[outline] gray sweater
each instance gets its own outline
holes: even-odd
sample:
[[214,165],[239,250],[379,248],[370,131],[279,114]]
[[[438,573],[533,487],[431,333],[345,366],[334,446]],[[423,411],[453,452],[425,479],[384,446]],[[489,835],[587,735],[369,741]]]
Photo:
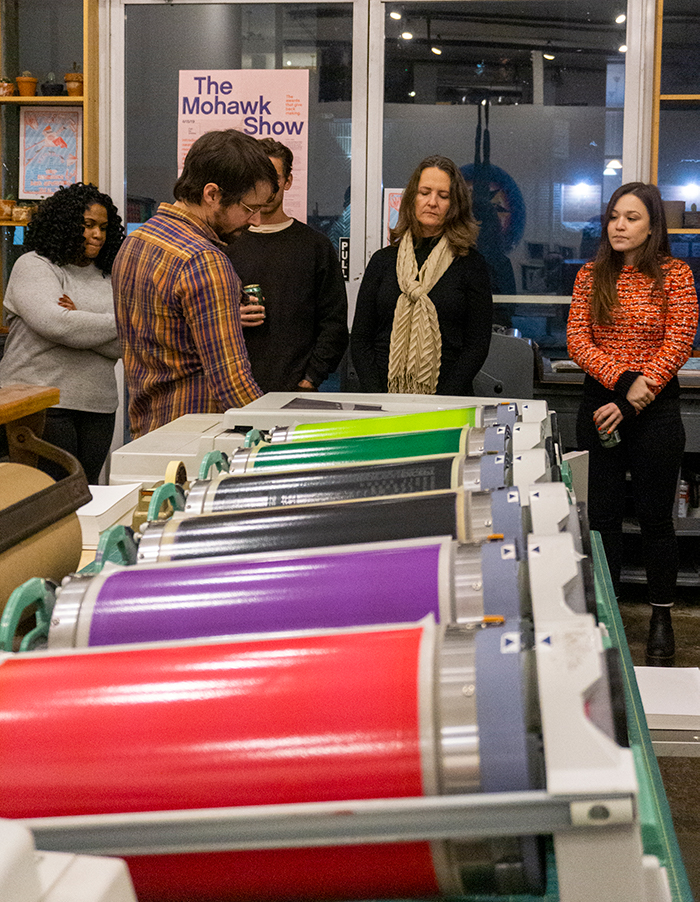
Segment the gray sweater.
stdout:
[[[61,390],[58,407],[109,414],[117,409],[118,400],[114,366],[121,354],[117,337],[110,276],[105,277],[93,264],[83,267],[69,265],[61,268],[33,251],[19,258],[13,267],[4,300],[9,333],[0,365],[0,386],[22,383],[57,387]],[[72,300],[77,309],[73,311],[59,306],[58,300],[64,293]]]

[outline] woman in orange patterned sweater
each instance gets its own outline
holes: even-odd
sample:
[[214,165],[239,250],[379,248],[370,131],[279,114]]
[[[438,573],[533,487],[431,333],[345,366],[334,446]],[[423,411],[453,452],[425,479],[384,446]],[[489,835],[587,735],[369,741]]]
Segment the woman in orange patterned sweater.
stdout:
[[[635,511],[641,527],[649,597],[652,609],[647,647],[648,664],[669,663],[675,652],[671,613],[678,570],[678,550],[672,516],[678,475],[686,438],[681,418],[677,372],[689,356],[698,321],[698,307],[692,272],[685,263],[671,257],[663,205],[657,186],[636,182],[621,186],[613,193],[604,216],[601,243],[595,260],[582,268],[575,281],[567,334],[569,355],[585,370],[584,392],[577,422],[578,447],[589,451],[589,525],[601,533],[616,594],[619,590],[626,475],[629,470]],[[610,447],[610,438],[619,435],[619,442]]]

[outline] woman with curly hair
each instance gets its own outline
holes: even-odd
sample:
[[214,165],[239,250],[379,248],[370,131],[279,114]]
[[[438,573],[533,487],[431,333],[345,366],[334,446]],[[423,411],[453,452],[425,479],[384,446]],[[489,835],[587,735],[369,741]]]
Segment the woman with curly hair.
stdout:
[[475,247],[478,235],[468,187],[453,161],[443,156],[430,156],[422,161],[412,175],[403,194],[397,225],[391,232],[391,244],[375,253],[367,266],[358,295],[351,337],[352,359],[363,391],[432,394],[473,395],[472,381],[481,368],[488,353],[492,327],[492,297],[487,264]]
[[[0,366],[0,385],[20,383],[59,387],[60,403],[47,411],[44,439],[72,453],[81,463],[90,484],[96,484],[111,445],[118,399],[114,367],[120,355],[113,304],[110,272],[114,258],[125,236],[121,219],[111,199],[94,186],[80,183],[62,188],[41,203],[26,230],[25,253],[13,267],[4,300],[9,332]],[[63,470],[42,459],[39,466],[55,478],[63,476]]]

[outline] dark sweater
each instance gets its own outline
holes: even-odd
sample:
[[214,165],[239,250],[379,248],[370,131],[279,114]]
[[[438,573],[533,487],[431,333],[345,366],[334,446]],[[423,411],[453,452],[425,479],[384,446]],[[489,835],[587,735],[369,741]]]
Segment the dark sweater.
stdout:
[[[472,381],[481,368],[488,354],[492,328],[492,297],[487,266],[481,254],[473,248],[466,256],[455,257],[449,267],[428,294],[436,309],[442,341],[441,365],[437,389],[438,394],[469,395],[473,393]],[[386,392],[390,342],[395,308],[400,292],[396,271],[398,246],[382,248],[373,255],[365,271],[359,291],[351,338],[352,358],[363,392]],[[427,257],[433,242],[424,239],[416,248],[416,258],[419,268]]]
[[345,286],[340,265],[333,246],[328,238],[307,225],[295,220],[291,226],[278,232],[266,233],[244,232],[226,250],[243,285],[259,283],[265,300],[266,320],[262,325],[243,329],[254,378],[264,391],[295,391],[300,380],[308,378],[316,387],[337,367],[348,345],[347,306]]

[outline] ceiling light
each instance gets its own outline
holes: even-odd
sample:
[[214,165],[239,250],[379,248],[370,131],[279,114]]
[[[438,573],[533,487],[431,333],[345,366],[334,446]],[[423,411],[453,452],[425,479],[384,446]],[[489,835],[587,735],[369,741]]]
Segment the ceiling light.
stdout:
[[406,31],[401,34],[401,38],[405,40],[410,40],[413,38],[413,34],[410,32]]
[[626,44],[622,44],[618,49],[619,52],[622,53],[626,53],[628,48]]
[[555,59],[555,58],[554,54],[548,53],[543,53],[543,58],[550,61]]
[[441,55],[442,54],[442,50],[438,47],[436,46],[432,46],[431,49],[432,52],[437,55]]
[[413,97],[417,96],[415,91],[410,91],[408,94],[408,96]]
[[390,18],[394,19],[395,20],[400,20],[402,17],[401,13],[397,11],[393,11],[391,12],[390,13]]
[[612,159],[607,163],[607,167],[613,169],[618,169],[618,170],[622,168],[622,164],[620,160],[616,159]]
[[617,173],[615,169],[609,166],[608,166],[603,170],[603,175],[608,176],[615,176]]
[[623,24],[626,20],[626,16],[625,14],[621,14],[616,17],[615,22],[618,24]]

